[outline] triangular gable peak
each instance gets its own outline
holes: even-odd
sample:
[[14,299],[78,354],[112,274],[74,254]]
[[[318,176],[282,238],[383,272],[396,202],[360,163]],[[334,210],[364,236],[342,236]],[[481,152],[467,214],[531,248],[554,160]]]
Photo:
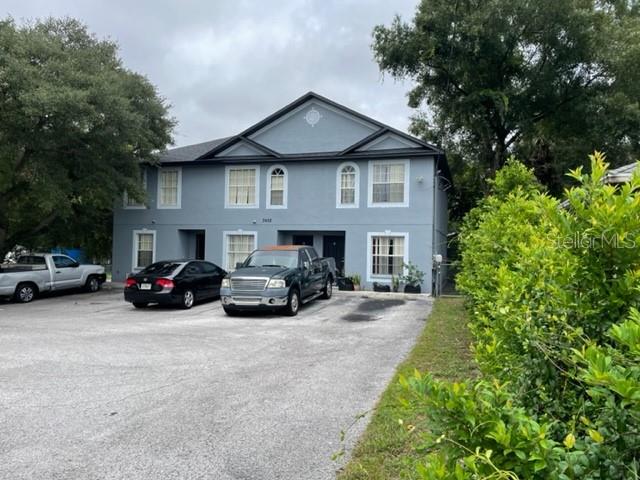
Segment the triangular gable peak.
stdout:
[[377,150],[388,150],[414,148],[421,148],[421,145],[417,143],[402,137],[392,132],[388,132],[365,144],[357,149],[355,150],[359,152]]
[[367,137],[378,129],[377,125],[372,124],[328,104],[314,99],[303,104],[249,136],[254,141],[282,154],[333,152],[339,152]]
[[295,158],[310,154],[329,156],[339,156],[359,153],[363,155],[370,151],[391,151],[413,149],[420,150],[424,153],[441,154],[440,150],[418,139],[396,130],[322,96],[310,92],[237,135],[232,137],[196,159],[203,160],[232,156],[257,158],[262,156],[269,157]]

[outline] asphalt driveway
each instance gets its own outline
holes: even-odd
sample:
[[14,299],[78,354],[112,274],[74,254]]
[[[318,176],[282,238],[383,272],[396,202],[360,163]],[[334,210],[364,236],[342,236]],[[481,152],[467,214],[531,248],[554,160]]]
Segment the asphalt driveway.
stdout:
[[[337,466],[330,457],[340,446],[340,430],[347,428],[357,414],[371,409],[423,326],[432,304],[427,300],[383,300],[339,293],[328,301],[316,301],[303,308],[297,317],[261,316],[226,318],[218,301],[202,305],[187,311],[158,308],[136,310],[121,300],[121,291],[104,291],[97,294],[78,294],[42,299],[26,305],[0,303],[0,479],[278,479],[309,480],[334,478]],[[366,424],[362,420],[350,433],[350,445]]]

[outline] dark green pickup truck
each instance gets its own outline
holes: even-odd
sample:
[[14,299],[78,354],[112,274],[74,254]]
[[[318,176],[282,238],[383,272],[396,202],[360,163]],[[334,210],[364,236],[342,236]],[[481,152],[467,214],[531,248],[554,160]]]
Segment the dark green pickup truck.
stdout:
[[290,316],[297,315],[300,305],[319,297],[329,299],[332,294],[333,282],[335,278],[335,259],[319,257],[313,247],[289,245],[261,248],[251,253],[243,263],[237,265],[237,269],[223,279],[220,293],[222,306],[228,315],[234,315],[242,311],[255,310],[279,310]]

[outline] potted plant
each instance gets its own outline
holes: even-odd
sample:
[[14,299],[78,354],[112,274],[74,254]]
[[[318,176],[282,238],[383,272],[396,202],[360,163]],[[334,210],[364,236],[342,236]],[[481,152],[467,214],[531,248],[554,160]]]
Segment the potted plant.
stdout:
[[352,283],[355,291],[356,290],[357,291],[361,289],[361,276],[358,274],[352,274],[350,277]]
[[352,291],[354,290],[354,286],[350,276],[345,276],[347,277],[339,277],[337,278],[337,282],[339,290],[344,291]]
[[404,293],[421,293],[421,285],[424,279],[425,273],[417,268],[417,266],[411,262],[402,265],[406,272],[402,277],[402,280],[405,284]]
[[393,275],[391,279],[391,287],[393,292],[397,292],[399,291],[400,283],[400,276],[394,275]]

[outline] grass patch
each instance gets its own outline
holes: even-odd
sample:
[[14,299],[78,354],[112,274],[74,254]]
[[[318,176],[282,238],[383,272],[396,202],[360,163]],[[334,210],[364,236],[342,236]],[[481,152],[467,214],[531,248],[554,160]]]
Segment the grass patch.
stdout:
[[397,401],[403,390],[398,383],[398,375],[410,376],[414,370],[429,371],[437,378],[448,380],[459,380],[474,377],[475,367],[469,350],[470,336],[467,327],[468,321],[462,298],[440,298],[435,301],[433,310],[416,344],[405,361],[399,365],[393,379],[381,397],[376,408],[370,423],[355,448],[350,461],[338,476],[338,480],[383,480],[412,478],[412,466],[418,458],[413,449],[416,437],[407,433],[397,422],[401,418],[414,425],[425,425],[418,412],[408,410]]

